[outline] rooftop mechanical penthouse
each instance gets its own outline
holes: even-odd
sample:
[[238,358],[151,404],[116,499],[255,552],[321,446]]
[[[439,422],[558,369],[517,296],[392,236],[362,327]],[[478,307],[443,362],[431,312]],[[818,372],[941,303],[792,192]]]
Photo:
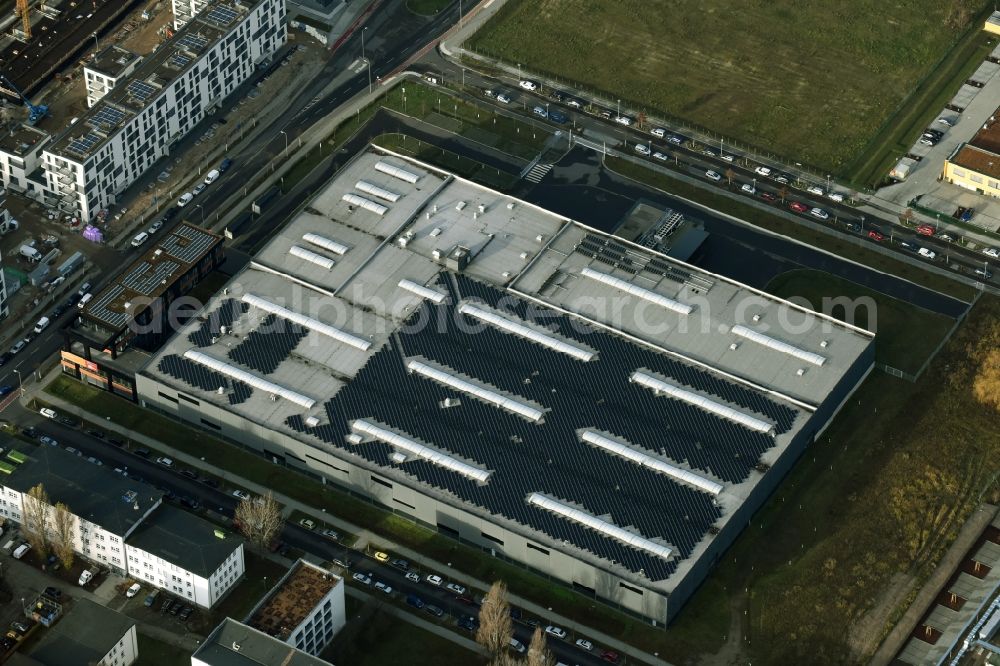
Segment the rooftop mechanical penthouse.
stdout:
[[201,315],[178,332],[136,377],[141,402],[305,472],[370,497],[392,510],[662,624],[674,615],[800,455],[872,367],[874,350],[871,334],[416,162],[373,149],[356,157],[206,305]]

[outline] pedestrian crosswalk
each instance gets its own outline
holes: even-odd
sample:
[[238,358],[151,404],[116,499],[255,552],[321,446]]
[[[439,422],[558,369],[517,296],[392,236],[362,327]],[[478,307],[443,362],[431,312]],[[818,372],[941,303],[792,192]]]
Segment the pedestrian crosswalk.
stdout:
[[553,167],[553,163],[537,163],[529,170],[525,177],[526,180],[533,183],[537,183],[541,181]]

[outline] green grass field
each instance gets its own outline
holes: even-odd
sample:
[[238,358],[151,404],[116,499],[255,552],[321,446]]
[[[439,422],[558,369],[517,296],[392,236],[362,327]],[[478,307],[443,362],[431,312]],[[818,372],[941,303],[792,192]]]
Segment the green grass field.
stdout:
[[876,333],[876,360],[909,373],[915,373],[954,324],[954,320],[939,314],[927,311],[822,271],[803,269],[790,271],[776,276],[765,290],[783,298],[797,297],[806,299],[814,309],[818,309],[840,319],[844,318],[843,307],[829,311],[823,306],[825,299],[844,297],[855,299],[866,297],[873,299],[876,307],[870,314],[868,308],[857,308],[858,319],[850,323]]
[[869,0],[847,0],[837,3],[803,3],[786,0],[734,4],[720,0],[674,2],[571,0],[512,0],[466,45],[473,50],[596,91],[633,109],[653,112],[834,172],[864,150],[885,122],[954,45],[983,4],[977,0],[916,0],[906,3],[882,3]]

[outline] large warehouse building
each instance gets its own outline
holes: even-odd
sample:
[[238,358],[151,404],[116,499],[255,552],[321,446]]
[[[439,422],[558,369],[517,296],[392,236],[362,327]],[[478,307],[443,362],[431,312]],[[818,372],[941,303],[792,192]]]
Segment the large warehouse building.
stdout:
[[399,513],[657,622],[671,619],[804,450],[873,366],[873,337],[868,333],[413,161],[373,149],[357,156],[136,375],[140,402],[369,498]]

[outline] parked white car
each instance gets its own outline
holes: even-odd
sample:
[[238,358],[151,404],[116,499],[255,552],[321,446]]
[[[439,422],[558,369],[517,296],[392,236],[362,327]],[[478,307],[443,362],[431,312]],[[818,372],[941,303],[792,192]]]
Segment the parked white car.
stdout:
[[57,417],[57,413],[51,408],[44,407],[39,410],[39,414],[47,418],[54,419]]
[[523,89],[530,91],[534,91],[538,88],[538,84],[532,81],[528,80],[521,80],[518,85]]
[[139,247],[145,243],[149,239],[149,234],[146,232],[141,232],[132,239],[131,244],[132,247]]
[[568,633],[563,629],[557,626],[550,625],[545,628],[545,633],[559,639],[565,639]]
[[140,583],[134,583],[127,589],[126,594],[126,598],[132,598],[136,596],[139,592],[141,588]]
[[932,260],[936,258],[936,253],[928,248],[921,247],[918,251],[919,255],[927,259]]
[[767,177],[771,175],[771,169],[767,167],[763,166],[759,166],[755,168],[755,173],[761,176]]
[[823,189],[816,185],[812,185],[806,189],[807,192],[813,194],[817,196],[822,196],[825,194]]
[[425,580],[428,583],[435,586],[442,586],[443,580],[440,576],[436,575],[428,575]]
[[634,145],[634,150],[641,155],[646,156],[650,156],[651,152],[648,146],[645,144],[638,143]]
[[810,210],[810,214],[815,217],[819,219],[825,220],[829,218],[829,214],[824,210],[817,207],[815,207]]
[[193,194],[189,192],[182,195],[179,199],[177,203],[177,207],[183,207],[190,203],[193,200],[194,196]]
[[705,171],[705,176],[709,179],[713,181],[718,182],[722,180],[722,176],[716,172],[711,170]]
[[756,191],[753,185],[745,183],[741,187],[741,191],[748,194],[752,196],[755,195]]

